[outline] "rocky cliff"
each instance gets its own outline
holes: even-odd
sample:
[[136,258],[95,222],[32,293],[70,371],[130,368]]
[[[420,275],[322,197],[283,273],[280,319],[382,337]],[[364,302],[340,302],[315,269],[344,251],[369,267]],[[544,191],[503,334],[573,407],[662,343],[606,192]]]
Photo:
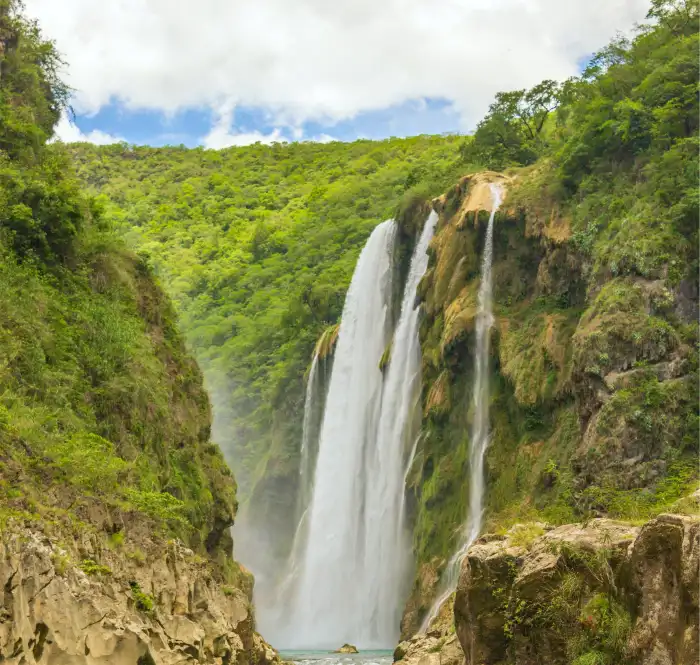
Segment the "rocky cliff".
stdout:
[[264,664],[278,662],[275,654],[255,632],[252,604],[252,577],[233,560],[230,530],[236,512],[235,483],[218,449],[209,442],[210,409],[199,370],[186,352],[168,302],[143,263],[104,235],[95,246],[81,246],[75,273],[33,265],[1,245],[0,294],[2,357],[0,419],[0,578],[4,591],[0,620],[0,661],[11,663],[37,663],[155,665],[174,663]]
[[177,541],[163,542],[144,536],[138,541],[143,549],[93,534],[58,540],[35,528],[17,528],[4,532],[0,544],[0,581],[4,590],[0,622],[0,653],[3,661],[11,664],[60,663],[67,665],[167,665],[204,663],[214,665],[265,665],[279,662],[275,652],[255,633],[249,585],[229,586],[223,584],[208,561]]
[[698,567],[700,520],[676,515],[662,515],[638,527],[605,519],[595,519],[588,523],[549,528],[533,539],[537,525],[519,525],[500,537],[484,536],[470,551],[464,563],[455,602],[456,628],[468,665],[518,663],[523,665],[603,663],[651,665],[695,665],[698,661]]
[[60,59],[52,43],[44,40],[35,22],[24,19],[20,2],[11,0],[0,7],[0,30],[5,48],[0,51],[0,173],[0,513],[0,663],[152,665],[171,663],[270,663],[277,658],[255,633],[250,598],[253,580],[233,561],[230,529],[237,509],[235,481],[217,446],[210,442],[211,410],[198,367],[187,351],[172,308],[145,259],[127,250],[102,216],[101,205],[82,191],[63,145],[48,142],[68,94],[56,75]]
[[455,548],[460,526],[467,513],[469,431],[471,419],[474,335],[480,258],[490,203],[488,182],[501,182],[509,192],[494,224],[494,315],[491,360],[491,440],[486,459],[486,529],[501,529],[523,519],[560,524],[597,516],[646,517],[662,511],[693,488],[696,476],[693,443],[696,370],[694,306],[685,296],[691,282],[639,276],[603,276],[593,273],[590,259],[572,239],[571,222],[552,200],[527,198],[531,175],[512,177],[486,172],[469,176],[431,205],[440,213],[428,271],[420,287],[425,314],[421,330],[423,358],[423,436],[408,477],[417,571],[401,629],[404,638],[414,633],[435,592],[441,569]]
[[697,665],[700,655],[698,637],[698,579],[700,544],[700,519],[667,513],[639,526],[607,519],[554,527],[539,523],[516,524],[503,535],[485,534],[472,547],[464,560],[457,592],[427,631],[399,644],[393,658],[402,665],[570,665]]

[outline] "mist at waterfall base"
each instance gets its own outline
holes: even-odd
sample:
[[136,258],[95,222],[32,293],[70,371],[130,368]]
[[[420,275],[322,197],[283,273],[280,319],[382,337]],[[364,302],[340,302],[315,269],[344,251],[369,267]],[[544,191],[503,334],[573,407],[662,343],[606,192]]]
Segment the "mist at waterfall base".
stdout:
[[[432,212],[428,218],[413,253],[396,326],[391,316],[396,235],[396,223],[390,219],[375,228],[359,257],[345,301],[320,427],[316,436],[307,428],[309,412],[305,412],[301,459],[302,502],[297,533],[285,571],[277,585],[276,593],[256,598],[258,626],[267,639],[281,649],[334,649],[348,641],[362,650],[392,648],[398,640],[401,616],[410,578],[412,560],[410,541],[404,518],[404,485],[406,469],[419,426],[420,350],[418,335],[419,309],[416,305],[417,287],[428,265],[427,247],[433,235],[438,214]],[[318,389],[308,386],[305,409],[314,409]],[[391,341],[391,357],[383,372],[379,362]],[[315,381],[316,358],[308,378]],[[307,486],[311,466],[313,482]]]
[[470,440],[469,501],[468,513],[459,547],[446,566],[441,585],[441,590],[421,626],[420,632],[427,632],[431,622],[438,614],[442,606],[456,589],[462,561],[467,552],[479,535],[482,521],[484,484],[484,459],[489,440],[489,378],[488,367],[490,344],[490,332],[494,322],[492,307],[492,282],[493,230],[494,218],[502,199],[502,192],[498,184],[491,184],[492,210],[489,218],[483,250],[476,325],[475,366],[473,393],[473,417]]

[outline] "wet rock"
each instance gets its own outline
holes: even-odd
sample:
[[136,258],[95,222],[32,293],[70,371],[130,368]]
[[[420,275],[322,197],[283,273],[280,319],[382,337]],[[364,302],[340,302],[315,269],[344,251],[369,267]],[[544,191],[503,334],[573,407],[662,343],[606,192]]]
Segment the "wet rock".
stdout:
[[401,665],[464,665],[464,655],[455,631],[453,605],[454,597],[450,597],[444,604],[437,616],[434,618],[425,634],[421,633],[414,635],[411,639],[401,642],[397,647],[394,653],[394,662]]
[[397,665],[464,665],[464,655],[460,644],[454,631],[448,635],[439,636],[432,632],[427,635],[421,634],[401,643],[394,652],[394,660]]

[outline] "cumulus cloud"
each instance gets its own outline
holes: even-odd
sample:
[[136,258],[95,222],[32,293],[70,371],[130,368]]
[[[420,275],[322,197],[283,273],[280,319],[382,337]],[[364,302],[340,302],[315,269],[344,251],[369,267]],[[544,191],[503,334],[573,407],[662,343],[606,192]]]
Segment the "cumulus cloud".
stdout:
[[270,144],[276,142],[287,142],[279,128],[275,128],[268,134],[264,134],[258,131],[239,132],[232,128],[234,116],[234,108],[228,104],[219,110],[217,118],[208,134],[201,139],[201,143],[204,147],[214,149],[221,149],[233,146],[244,146],[256,143]]
[[66,113],[63,113],[55,128],[54,133],[53,140],[59,140],[65,143],[82,142],[87,142],[99,145],[104,145],[121,142],[125,139],[104,132],[100,130],[92,130],[86,134],[82,132]]
[[[76,91],[74,106],[82,113],[94,112],[115,99],[129,108],[148,108],[172,112],[185,107],[219,108],[221,104],[263,107],[276,117],[275,126],[295,127],[310,119],[332,123],[362,112],[383,109],[412,99],[440,98],[452,101],[467,129],[473,126],[497,91],[529,86],[544,78],[562,79],[576,73],[577,62],[606,43],[619,30],[626,31],[644,16],[649,0],[333,0],[199,0],[195,5],[185,0],[60,0],[26,0],[29,13],[38,18],[48,37],[54,38],[69,64],[67,81]],[[212,127],[209,141],[232,140],[235,135]]]
[[305,140],[316,143],[328,143],[340,140],[323,132],[322,134],[305,139]]

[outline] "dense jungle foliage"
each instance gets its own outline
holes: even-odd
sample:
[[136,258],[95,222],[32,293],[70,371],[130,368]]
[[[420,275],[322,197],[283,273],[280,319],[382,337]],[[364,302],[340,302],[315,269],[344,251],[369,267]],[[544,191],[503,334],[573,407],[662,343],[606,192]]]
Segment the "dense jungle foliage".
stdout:
[[43,523],[46,528],[86,530],[96,525],[112,530],[143,522],[156,531],[178,535],[200,550],[215,553],[233,518],[236,487],[218,449],[209,443],[210,409],[198,367],[186,353],[169,301],[156,285],[147,265],[129,251],[101,217],[99,202],[84,194],[64,146],[47,142],[66,102],[66,89],[55,75],[59,60],[53,44],[43,38],[36,24],[24,19],[20,2],[1,0],[0,9],[0,323],[0,523],[13,519]]
[[[466,169],[459,155],[460,137],[420,137],[373,142],[316,144],[308,143],[261,145],[217,151],[198,149],[73,145],[81,176],[104,204],[110,221],[138,248],[147,253],[178,307],[184,331],[205,373],[215,406],[215,437],[229,455],[243,494],[250,492],[255,478],[293,475],[300,438],[304,388],[303,381],[318,336],[340,317],[345,294],[359,251],[375,225],[394,214],[399,203],[439,194]],[[269,451],[275,452],[267,467]]]

